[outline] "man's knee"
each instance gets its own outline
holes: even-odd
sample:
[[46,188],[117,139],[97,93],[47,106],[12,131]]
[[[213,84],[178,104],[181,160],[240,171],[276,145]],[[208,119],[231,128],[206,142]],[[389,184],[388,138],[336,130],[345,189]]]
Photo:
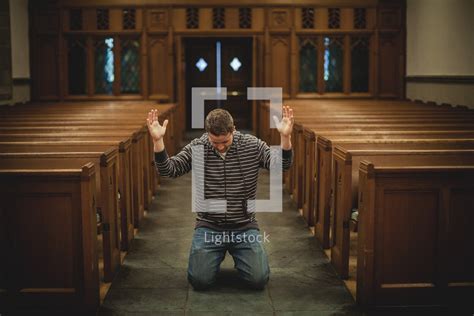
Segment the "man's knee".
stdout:
[[188,277],[187,277],[190,284],[192,285],[193,289],[198,291],[205,290],[212,286],[213,282],[214,284],[214,279],[211,277],[204,275],[192,275],[192,274],[188,272]]
[[263,290],[268,282],[269,280],[269,273],[268,269],[263,271],[256,271],[247,277],[246,280],[250,287],[257,290]]

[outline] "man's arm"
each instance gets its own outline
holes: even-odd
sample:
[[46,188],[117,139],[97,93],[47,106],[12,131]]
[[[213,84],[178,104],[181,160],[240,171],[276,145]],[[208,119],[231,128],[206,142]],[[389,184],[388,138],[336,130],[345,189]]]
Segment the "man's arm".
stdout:
[[[161,176],[170,177],[175,178],[183,175],[187,173],[191,170],[192,164],[192,151],[191,144],[188,144],[177,154],[175,156],[169,157],[163,145],[163,150],[158,152],[155,151],[154,155],[155,165]],[[156,144],[154,148],[157,148]]]
[[280,160],[278,154],[271,155],[271,149],[266,142],[259,139],[258,141],[259,161],[260,167],[270,170],[270,166],[272,166],[275,164],[281,164],[283,171],[289,169],[292,163],[293,159],[293,150],[290,143],[290,149],[285,149],[282,144],[281,149],[282,147],[282,155]]
[[166,132],[166,128],[169,120],[165,120],[162,126],[158,120],[158,111],[155,109],[149,112],[147,119],[147,125],[154,144],[154,155],[155,165],[160,174],[161,175],[167,177],[177,177],[183,175],[191,170],[191,161],[192,153],[190,144],[186,146],[180,153],[170,158],[166,151],[163,139]]
[[[280,134],[281,141],[282,155],[282,162],[283,170],[289,169],[292,163],[293,152],[292,148],[291,139],[292,130],[294,122],[293,113],[292,109],[288,106],[284,106],[282,113],[282,119],[280,122],[276,116],[273,117],[277,128]],[[270,147],[263,141],[259,140],[259,145],[260,165],[265,168],[269,170],[271,164],[275,163],[279,163],[279,161],[272,161],[270,153]]]

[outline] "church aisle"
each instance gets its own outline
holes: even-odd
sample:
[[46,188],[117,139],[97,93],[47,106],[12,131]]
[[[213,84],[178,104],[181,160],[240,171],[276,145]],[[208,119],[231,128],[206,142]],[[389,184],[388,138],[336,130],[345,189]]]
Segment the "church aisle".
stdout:
[[[284,194],[283,213],[260,213],[256,216],[260,224],[261,233],[267,235],[269,241],[264,244],[268,254],[271,271],[270,280],[264,291],[256,291],[248,289],[239,281],[231,256],[227,253],[221,267],[217,282],[210,290],[203,292],[195,292],[187,281],[186,272],[195,219],[191,210],[191,174],[175,179],[163,179],[151,207],[133,243],[133,248],[127,256],[121,270],[115,278],[102,306],[99,311],[99,315],[271,315],[360,315],[354,301],[342,282],[337,276],[316,240],[306,228],[288,194]],[[260,177],[258,198],[263,198],[268,190],[268,177],[264,174]]]

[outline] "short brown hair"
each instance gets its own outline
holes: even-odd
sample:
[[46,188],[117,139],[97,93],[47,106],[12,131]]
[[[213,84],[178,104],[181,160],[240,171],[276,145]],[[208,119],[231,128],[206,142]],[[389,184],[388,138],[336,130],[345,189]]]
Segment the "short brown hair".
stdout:
[[210,112],[207,116],[205,122],[205,127],[207,132],[218,136],[222,135],[226,135],[234,131],[234,123],[233,119],[231,115],[228,111],[218,108],[220,109],[215,109]]

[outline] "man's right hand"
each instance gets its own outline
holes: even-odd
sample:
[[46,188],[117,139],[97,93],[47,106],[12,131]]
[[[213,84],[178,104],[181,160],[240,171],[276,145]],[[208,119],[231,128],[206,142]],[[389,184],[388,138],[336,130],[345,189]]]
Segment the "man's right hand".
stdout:
[[163,123],[161,126],[158,120],[158,110],[154,109],[148,113],[147,124],[149,132],[152,138],[155,143],[161,140],[165,134],[168,122],[167,118]]

